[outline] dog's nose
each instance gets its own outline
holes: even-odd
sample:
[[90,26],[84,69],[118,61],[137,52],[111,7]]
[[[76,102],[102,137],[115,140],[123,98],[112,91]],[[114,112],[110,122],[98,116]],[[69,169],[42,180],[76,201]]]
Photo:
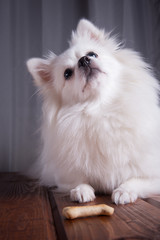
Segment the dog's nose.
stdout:
[[82,67],[88,67],[90,65],[91,59],[86,56],[84,56],[80,58],[78,62],[78,66],[79,68]]

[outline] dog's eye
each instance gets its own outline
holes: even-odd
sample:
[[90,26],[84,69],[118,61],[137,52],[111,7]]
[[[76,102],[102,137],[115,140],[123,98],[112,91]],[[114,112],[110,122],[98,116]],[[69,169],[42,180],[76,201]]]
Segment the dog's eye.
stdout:
[[99,56],[97,54],[93,52],[91,52],[87,53],[87,56],[92,57],[98,58],[97,57]]
[[73,70],[69,68],[65,70],[64,75],[65,79],[68,80],[73,74]]

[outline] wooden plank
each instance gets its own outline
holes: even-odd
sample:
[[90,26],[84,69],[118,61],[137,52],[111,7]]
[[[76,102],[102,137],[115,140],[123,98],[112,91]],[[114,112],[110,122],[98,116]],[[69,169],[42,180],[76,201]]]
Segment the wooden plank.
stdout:
[[[151,239],[156,240],[160,239],[160,196],[156,196],[143,200],[137,200],[136,203],[123,206],[117,206],[112,203],[111,202],[110,196],[98,196],[94,202],[83,204],[72,202],[67,194],[61,194],[55,193],[51,190],[37,185],[37,180],[32,180],[14,173],[4,173],[0,175],[0,240],[28,240],[56,239],[63,240],[84,240],[121,239]],[[115,208],[115,213],[110,217],[104,216],[90,217],[72,220],[66,220],[62,215],[62,211],[63,207],[77,205],[89,205],[98,204],[101,203],[105,203]],[[56,226],[56,232],[54,226]]]
[[[82,204],[71,202],[67,194],[62,194],[50,192],[49,194],[54,218],[56,218],[57,225],[56,226],[57,230],[57,234],[60,240],[72,239],[77,240],[87,239],[88,240],[93,239],[91,240],[122,239],[160,239],[160,209],[140,199],[136,201],[136,203],[123,206],[117,206],[111,203],[110,196],[98,196],[95,201],[90,203]],[[72,220],[66,220],[62,215],[62,211],[63,207],[69,206],[82,205],[89,205],[98,204],[101,203],[105,203],[115,208],[115,213],[110,217],[105,216],[91,217],[84,218]]]
[[49,202],[47,189],[43,187],[39,187],[36,182],[23,176],[17,174],[5,173],[7,174],[2,173],[4,174],[0,174],[0,240],[29,240],[42,240],[47,239],[49,240],[56,239],[56,235]]
[[144,201],[145,201],[156,207],[160,209],[160,196],[152,196],[152,197],[144,199]]

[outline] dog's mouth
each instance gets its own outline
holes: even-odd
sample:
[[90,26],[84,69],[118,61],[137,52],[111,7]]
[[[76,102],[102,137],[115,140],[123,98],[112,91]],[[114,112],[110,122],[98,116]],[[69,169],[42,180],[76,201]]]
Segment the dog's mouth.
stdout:
[[86,81],[87,83],[90,79],[91,81],[91,79],[96,73],[97,72],[100,70],[98,68],[94,68],[89,66],[85,69]]
[[105,73],[103,72],[98,68],[96,67],[86,66],[88,67],[84,68],[85,80],[85,84],[82,90],[82,92],[84,92],[87,86],[90,82],[96,78],[97,74],[101,73]]

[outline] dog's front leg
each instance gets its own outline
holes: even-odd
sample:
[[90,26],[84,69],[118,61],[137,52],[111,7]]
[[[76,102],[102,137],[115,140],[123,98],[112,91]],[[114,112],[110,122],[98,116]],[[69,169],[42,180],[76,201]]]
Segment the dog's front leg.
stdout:
[[72,201],[85,202],[89,202],[94,200],[95,199],[95,195],[94,190],[90,185],[86,184],[81,184],[79,185],[75,188],[70,191],[70,197]]
[[134,202],[138,199],[136,198],[145,198],[155,194],[160,194],[160,178],[131,178],[122,184],[116,189],[113,191],[112,196],[112,201],[116,203],[117,205],[120,204],[125,204]]

